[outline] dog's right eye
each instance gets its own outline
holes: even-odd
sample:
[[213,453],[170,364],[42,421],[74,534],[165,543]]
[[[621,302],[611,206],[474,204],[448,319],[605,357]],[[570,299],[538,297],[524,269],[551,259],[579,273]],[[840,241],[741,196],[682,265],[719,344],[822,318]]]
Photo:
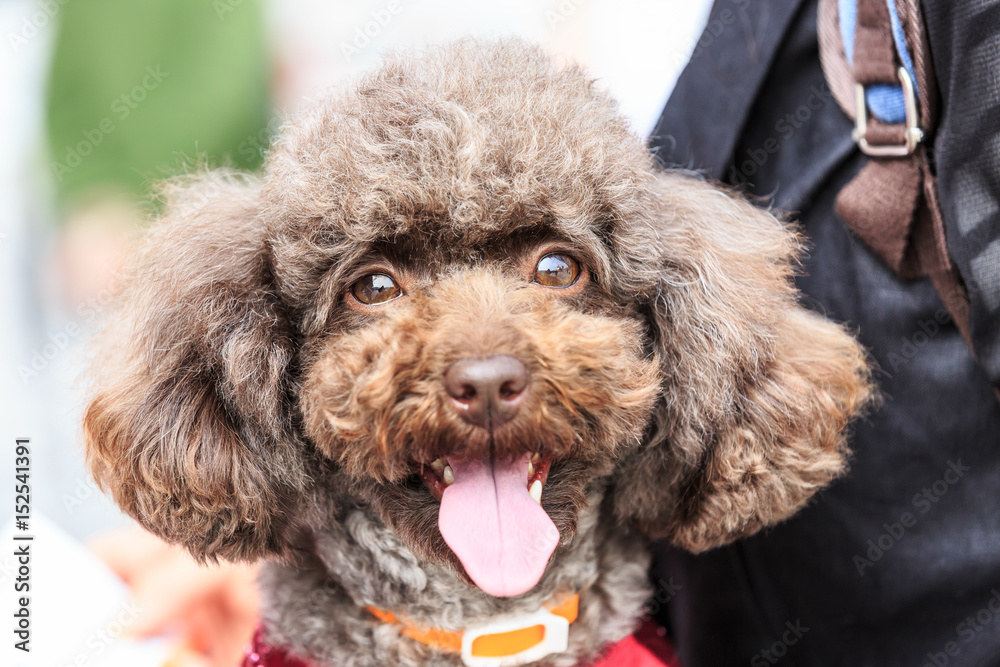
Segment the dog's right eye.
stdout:
[[549,288],[565,288],[575,283],[580,273],[579,263],[567,254],[559,253],[550,253],[541,258],[536,267],[534,275],[534,282]]
[[394,280],[388,274],[374,273],[363,277],[352,285],[351,292],[356,299],[362,303],[370,305],[382,304],[403,295],[402,290]]

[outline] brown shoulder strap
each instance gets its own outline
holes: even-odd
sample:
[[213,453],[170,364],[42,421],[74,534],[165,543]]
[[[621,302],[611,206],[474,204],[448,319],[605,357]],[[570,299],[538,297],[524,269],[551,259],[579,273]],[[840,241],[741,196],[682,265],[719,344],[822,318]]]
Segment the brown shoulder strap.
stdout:
[[854,82],[867,86],[882,83],[895,83],[897,67],[888,6],[884,0],[857,0],[857,11],[854,50]]
[[[937,119],[937,94],[918,0],[894,0],[913,61],[919,95],[914,94],[913,83],[897,61],[888,8],[885,0],[858,0],[853,67],[846,60],[838,21],[837,0],[819,0],[819,34],[820,56],[825,76],[839,105],[856,123],[855,140],[872,159],[838,195],[835,210],[853,232],[903,278],[930,277],[957,326],[971,348],[968,295],[948,254],[943,219],[937,195],[936,180],[929,162],[925,140],[933,132]],[[905,123],[887,124],[868,114],[864,102],[864,88],[877,83],[902,85],[911,103]]]

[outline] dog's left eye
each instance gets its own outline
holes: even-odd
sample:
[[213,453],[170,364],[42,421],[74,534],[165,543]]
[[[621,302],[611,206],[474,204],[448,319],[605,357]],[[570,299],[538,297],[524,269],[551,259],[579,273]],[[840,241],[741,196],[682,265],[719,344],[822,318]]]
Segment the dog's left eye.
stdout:
[[364,304],[375,305],[390,301],[402,295],[402,290],[394,280],[388,274],[374,273],[363,277],[353,284],[351,291],[355,298]]
[[562,288],[567,287],[575,283],[580,273],[579,264],[570,256],[560,253],[550,253],[540,259],[534,273],[534,282],[550,288]]

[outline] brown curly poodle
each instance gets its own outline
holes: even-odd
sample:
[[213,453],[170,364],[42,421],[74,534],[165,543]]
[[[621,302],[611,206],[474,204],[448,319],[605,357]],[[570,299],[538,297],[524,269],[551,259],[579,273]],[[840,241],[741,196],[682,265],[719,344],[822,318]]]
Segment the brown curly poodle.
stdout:
[[[204,559],[272,559],[265,572],[262,642],[316,665],[576,665],[634,631],[648,595],[646,539],[665,538],[691,551],[707,550],[786,518],[845,468],[845,427],[871,396],[864,351],[844,329],[801,307],[791,280],[801,242],[776,217],[691,175],[661,170],[608,97],[581,68],[556,66],[542,51],[517,41],[463,43],[397,56],[349,90],[322,99],[281,130],[261,178],[210,172],[170,189],[167,213],[149,235],[104,344],[85,421],[89,461],[100,484],[144,527]],[[542,615],[568,619],[568,629],[545,624],[545,649],[501,635],[494,630]]]

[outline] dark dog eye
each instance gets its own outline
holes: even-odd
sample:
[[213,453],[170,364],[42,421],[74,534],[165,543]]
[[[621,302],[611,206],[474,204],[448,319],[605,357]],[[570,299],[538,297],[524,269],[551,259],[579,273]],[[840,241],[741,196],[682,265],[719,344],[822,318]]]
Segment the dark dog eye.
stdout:
[[578,263],[574,259],[567,255],[559,253],[552,253],[540,258],[534,274],[534,282],[550,288],[563,288],[572,285],[576,280],[580,272]]
[[393,278],[385,274],[375,273],[364,276],[351,286],[351,293],[362,303],[372,305],[384,303],[397,298],[402,295],[402,291]]

